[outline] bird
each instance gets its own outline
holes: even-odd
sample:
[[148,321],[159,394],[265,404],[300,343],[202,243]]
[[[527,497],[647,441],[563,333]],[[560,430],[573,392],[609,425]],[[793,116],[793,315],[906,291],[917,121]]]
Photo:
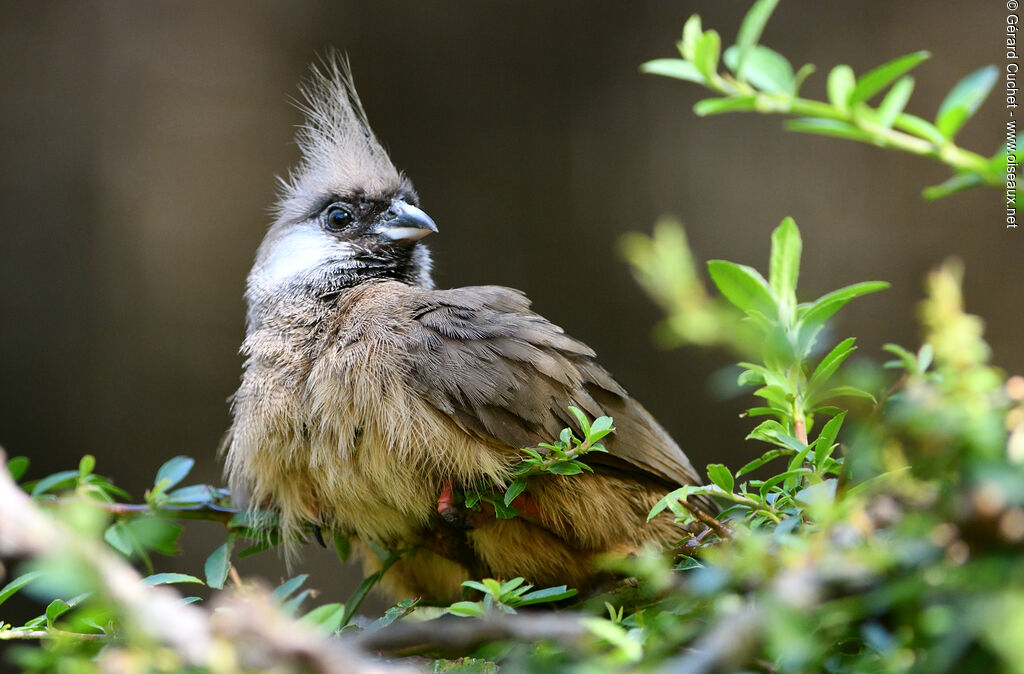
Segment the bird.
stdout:
[[[245,288],[247,307],[241,384],[230,400],[232,420],[223,445],[226,478],[239,506],[276,511],[286,547],[310,527],[350,538],[368,573],[382,569],[382,554],[403,551],[380,582],[393,596],[454,602],[463,596],[462,582],[476,578],[522,578],[539,587],[563,585],[585,591],[603,583],[602,557],[636,554],[650,547],[670,549],[694,532],[666,512],[647,522],[649,511],[669,490],[701,483],[689,459],[658,422],[599,365],[593,350],[532,310],[523,292],[498,285],[436,289],[425,237],[439,233],[408,178],[397,169],[371,129],[344,56],[332,51],[311,67],[297,103],[305,117],[295,136],[301,160],[280,182],[273,221],[259,247]],[[564,427],[582,433],[573,405],[591,418],[612,416],[616,432],[604,439],[605,450],[581,457],[590,470],[574,475],[538,475],[528,479],[525,490],[513,503],[520,515],[505,519],[460,505],[460,495],[480,485],[499,490],[507,486],[524,458],[520,450],[554,440]]]

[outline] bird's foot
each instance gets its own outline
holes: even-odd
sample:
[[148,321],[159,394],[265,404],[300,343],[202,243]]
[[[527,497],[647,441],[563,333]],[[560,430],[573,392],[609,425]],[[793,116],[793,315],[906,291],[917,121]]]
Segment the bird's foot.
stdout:
[[437,511],[448,525],[459,530],[468,530],[473,528],[472,524],[467,520],[465,509],[457,505],[451,480],[445,480],[442,486],[441,492],[437,501]]

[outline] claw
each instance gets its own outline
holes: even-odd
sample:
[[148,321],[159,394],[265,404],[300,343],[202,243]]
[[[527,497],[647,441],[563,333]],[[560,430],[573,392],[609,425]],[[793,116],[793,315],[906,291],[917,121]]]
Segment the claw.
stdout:
[[324,548],[328,547],[323,537],[322,530],[319,524],[312,524],[312,532],[316,541]]

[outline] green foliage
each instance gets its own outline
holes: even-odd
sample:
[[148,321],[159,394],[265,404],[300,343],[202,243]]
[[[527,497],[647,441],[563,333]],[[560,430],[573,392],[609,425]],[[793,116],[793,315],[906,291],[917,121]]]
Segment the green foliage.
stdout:
[[492,488],[482,486],[467,490],[464,496],[464,506],[479,509],[481,503],[491,504],[498,519],[509,519],[519,514],[512,502],[527,490],[529,479],[544,475],[568,476],[593,471],[591,467],[579,459],[590,452],[607,452],[600,440],[615,430],[610,417],[602,416],[591,422],[585,413],[576,407],[571,406],[567,409],[574,417],[582,433],[582,439],[569,427],[562,429],[559,438],[551,443],[542,443],[535,448],[521,448],[522,458],[512,474],[512,480],[501,495]]
[[454,603],[448,607],[448,612],[462,617],[482,617],[492,610],[499,610],[509,613],[516,613],[515,609],[538,604],[559,602],[577,595],[577,590],[568,588],[564,585],[531,591],[534,586],[525,582],[524,578],[519,577],[503,582],[489,578],[479,581],[466,581],[462,583],[463,587],[483,593],[482,601],[462,601]]
[[[720,35],[714,30],[703,31],[699,15],[693,15],[684,26],[683,39],[677,44],[681,59],[655,59],[640,67],[645,72],[701,84],[720,96],[696,102],[694,112],[701,116],[743,111],[792,115],[798,117],[785,123],[787,130],[854,140],[936,159],[951,167],[955,174],[943,184],[926,188],[922,195],[927,199],[937,199],[980,184],[998,188],[1005,183],[1008,156],[1004,145],[989,158],[960,148],[953,142],[958,132],[982,104],[999,78],[996,66],[987,66],[965,76],[954,86],[937,110],[933,123],[904,111],[914,89],[914,79],[906,74],[929,58],[929,52],[917,51],[889,61],[857,77],[849,65],[836,65],[827,77],[828,102],[799,97],[800,86],[816,69],[808,64],[795,71],[787,57],[759,43],[764,28],[779,0],[758,0],[749,10],[738,32],[735,45],[727,48],[721,56],[727,72],[719,71]],[[876,108],[868,103],[884,92]]]

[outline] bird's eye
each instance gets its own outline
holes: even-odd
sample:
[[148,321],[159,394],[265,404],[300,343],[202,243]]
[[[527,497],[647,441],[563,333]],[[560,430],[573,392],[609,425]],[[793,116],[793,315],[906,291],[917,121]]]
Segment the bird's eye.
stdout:
[[352,223],[353,219],[352,213],[342,206],[334,205],[329,208],[326,213],[324,223],[325,228],[333,232],[337,232],[342,230]]

